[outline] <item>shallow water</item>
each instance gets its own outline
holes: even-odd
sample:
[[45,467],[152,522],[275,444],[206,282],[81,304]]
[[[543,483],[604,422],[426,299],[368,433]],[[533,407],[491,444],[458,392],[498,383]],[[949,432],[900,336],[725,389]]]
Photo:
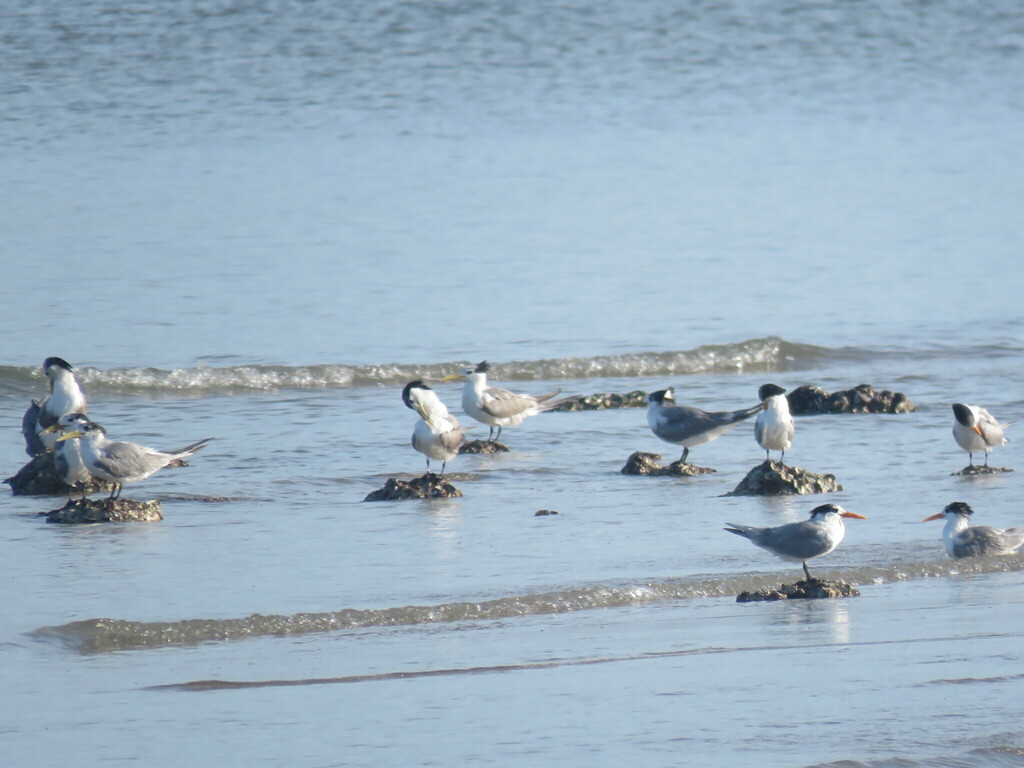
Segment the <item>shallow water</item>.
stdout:
[[[0,367],[0,466],[10,475],[26,460],[17,428],[29,398],[45,394],[39,363],[53,353],[74,362],[90,396],[90,414],[115,436],[164,448],[216,436],[185,468],[158,473],[125,494],[162,500],[165,521],[149,525],[53,527],[37,516],[62,500],[4,496],[0,556],[10,584],[0,622],[0,743],[13,766],[141,762],[164,765],[734,765],[742,758],[773,766],[1021,766],[1021,557],[954,563],[941,549],[941,524],[917,522],[958,498],[974,506],[978,524],[1021,525],[1019,472],[972,479],[951,475],[967,461],[952,440],[950,402],[981,403],[1006,422],[1024,412],[1019,208],[1021,19],[999,4],[968,9],[949,3],[627,4],[319,3],[108,5],[92,1],[57,8],[0,11],[3,82],[0,320],[6,336]],[[837,476],[845,490],[824,498],[724,497],[763,456],[747,423],[691,454],[717,473],[689,480],[620,475],[632,450],[679,454],[650,434],[642,410],[544,414],[504,432],[510,455],[454,458],[448,469],[463,499],[363,504],[388,477],[421,474],[400,386],[484,359],[493,362],[495,383],[521,391],[624,392],[676,386],[680,400],[712,410],[752,405],[762,382],[844,389],[864,382],[908,394],[914,414],[801,417],[787,462]],[[735,592],[797,578],[796,568],[721,530],[726,521],[769,525],[800,519],[825,499],[866,515],[812,571],[857,583],[862,597],[821,603],[736,605]],[[990,462],[1020,468],[1014,428]],[[435,386],[460,416],[458,385]]]

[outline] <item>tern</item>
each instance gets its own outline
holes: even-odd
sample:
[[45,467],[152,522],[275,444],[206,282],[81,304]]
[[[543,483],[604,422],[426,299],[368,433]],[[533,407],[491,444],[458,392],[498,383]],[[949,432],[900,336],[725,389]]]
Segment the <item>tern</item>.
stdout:
[[92,475],[113,484],[110,499],[119,498],[124,483],[143,480],[161,469],[190,456],[204,447],[212,438],[207,438],[172,452],[164,452],[135,443],[109,440],[103,427],[95,422],[90,422],[83,427],[67,432],[58,438],[60,442],[80,438],[80,453],[85,466]]
[[766,384],[759,387],[758,395],[764,407],[763,411],[758,414],[755,424],[755,439],[766,452],[766,459],[770,459],[770,451],[775,450],[781,451],[780,461],[784,461],[784,452],[790,448],[795,431],[795,424],[785,395],[786,390],[774,384]]
[[55,426],[62,415],[73,413],[87,413],[86,397],[74,375],[72,365],[60,357],[50,356],[43,363],[43,371],[49,381],[50,395],[40,402],[33,401],[23,417],[22,430],[26,443],[26,453],[31,456],[54,450],[58,435],[52,432],[42,434],[50,427]]
[[[82,458],[79,437],[57,442],[53,452],[54,465],[58,475],[68,487],[69,499],[74,488],[81,488],[83,500],[87,495],[87,486],[93,478]],[[83,431],[91,422],[84,413],[72,413],[62,415],[55,424],[42,431],[44,435],[59,432]]]
[[653,392],[647,396],[648,403],[647,418],[649,426],[657,437],[666,442],[683,446],[684,450],[679,461],[685,464],[690,448],[713,440],[737,424],[764,409],[764,404],[741,410],[722,412],[708,412],[692,407],[675,404],[673,387]]
[[[461,373],[445,377],[442,381],[465,380],[462,398],[462,407],[468,416],[490,427],[488,441],[492,442],[500,437],[502,427],[519,425],[527,418],[555,407],[575,397],[562,398],[556,401],[552,400],[561,390],[539,395],[519,394],[497,387],[489,387],[487,383],[487,374],[490,369],[489,363],[483,361],[475,366],[463,369]],[[493,434],[497,426],[497,435]]]
[[416,411],[420,417],[415,426],[412,437],[412,447],[426,457],[427,474],[430,474],[430,459],[442,460],[441,476],[443,477],[447,460],[454,457],[465,440],[464,432],[457,419],[449,413],[448,409],[432,389],[421,380],[415,380],[408,383],[403,389],[402,398],[406,406]]
[[952,406],[955,418],[953,429],[953,435],[958,445],[969,454],[969,465],[973,467],[973,453],[981,451],[985,452],[985,466],[988,466],[988,455],[992,448],[1000,446],[1009,441],[1003,436],[1003,430],[1016,422],[1001,424],[984,408],[954,402]]
[[974,510],[966,503],[957,501],[947,505],[943,511],[924,519],[923,522],[945,518],[946,522],[942,534],[945,548],[950,556],[957,559],[967,557],[1009,555],[1020,552],[1024,543],[1024,527],[1015,527],[1004,530],[988,526],[969,526],[969,520]]
[[724,530],[745,537],[757,546],[770,552],[787,561],[801,562],[807,579],[812,580],[807,567],[808,560],[827,554],[834,550],[845,536],[844,518],[867,519],[861,515],[847,511],[837,504],[828,503],[814,508],[808,520],[771,527],[759,527],[729,523]]

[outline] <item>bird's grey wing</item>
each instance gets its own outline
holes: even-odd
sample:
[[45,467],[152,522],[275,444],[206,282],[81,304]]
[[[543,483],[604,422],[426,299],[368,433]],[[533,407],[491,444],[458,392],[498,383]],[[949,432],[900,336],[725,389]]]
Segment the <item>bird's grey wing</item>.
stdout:
[[462,431],[458,426],[456,421],[455,428],[439,435],[442,446],[446,451],[454,452],[458,451],[459,447],[465,442],[465,436]]
[[755,439],[759,445],[763,445],[764,435],[766,427],[764,421],[759,418],[755,423]]
[[978,408],[978,413],[976,422],[979,429],[986,444],[992,446],[998,446],[1004,443],[1003,427],[985,408]]
[[481,404],[481,410],[497,418],[503,418],[515,416],[532,407],[535,403],[534,399],[527,395],[516,394],[504,389],[491,387],[485,390],[490,397]]
[[714,415],[728,416],[728,423],[738,422],[764,411],[764,406],[759,404],[759,405],[748,408],[720,414],[711,414]]
[[179,456],[183,454],[189,454],[194,453],[206,446],[206,444],[216,438],[206,438],[179,449],[167,451],[166,453]]
[[532,396],[534,400],[538,403],[543,403],[551,399],[557,395],[563,390],[557,389],[554,391],[540,395]]
[[[989,526],[973,526],[962,531],[956,538],[954,549],[954,554],[958,557],[968,557],[1011,554],[1024,542],[1024,529],[1010,529],[1005,531]],[[1020,531],[1020,536],[1014,536],[1011,531]]]
[[166,465],[168,457],[160,453],[135,444],[124,442],[113,442],[107,444],[100,455],[96,456],[94,464],[97,470],[113,477],[124,478],[147,475]]
[[803,560],[819,556],[828,549],[829,541],[826,530],[822,526],[813,524],[810,520],[770,528],[763,529],[759,538],[755,539],[755,543],[789,557],[798,558]]
[[657,427],[655,431],[658,436],[669,442],[677,442],[712,429],[714,425],[709,418],[714,415],[698,409],[681,405],[662,407],[657,413],[656,418]]
[[45,447],[42,441],[37,434],[37,427],[42,411],[40,403],[32,399],[31,404],[24,414],[22,424],[22,431],[26,446],[25,448],[26,452],[30,457],[45,452]]

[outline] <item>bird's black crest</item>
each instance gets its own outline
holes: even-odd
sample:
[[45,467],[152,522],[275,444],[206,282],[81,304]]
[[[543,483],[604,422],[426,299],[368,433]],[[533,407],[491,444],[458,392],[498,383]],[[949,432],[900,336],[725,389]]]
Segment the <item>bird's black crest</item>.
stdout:
[[839,512],[838,505],[831,503],[827,503],[819,506],[813,509],[810,513],[812,517],[818,514],[833,511]]
[[411,390],[415,388],[420,389],[431,389],[421,380],[417,379],[409,382],[405,386],[402,393],[402,399],[405,405],[411,409],[415,408],[413,407],[410,395]]
[[474,372],[479,373],[487,373],[490,369],[490,364],[486,361],[481,361],[474,367]]
[[98,431],[104,435],[108,434],[103,426],[95,422],[90,422],[84,426],[82,431],[87,432]]
[[777,385],[769,383],[761,386],[758,391],[758,398],[763,401],[772,396],[782,395],[785,394],[786,390]]
[[654,402],[660,405],[666,400],[672,401],[674,398],[672,392],[672,387],[666,389],[655,391],[648,394],[647,398],[648,402]]
[[971,409],[967,406],[961,403],[955,403],[951,406],[956,419],[962,426],[969,427],[973,426],[975,420]]
[[973,509],[965,502],[956,501],[951,503],[944,508],[943,512],[951,512],[964,515],[969,517],[969,516],[973,515]]
[[60,367],[68,371],[72,371],[74,370],[71,364],[60,357],[52,356],[45,359],[43,366],[44,370],[54,366]]

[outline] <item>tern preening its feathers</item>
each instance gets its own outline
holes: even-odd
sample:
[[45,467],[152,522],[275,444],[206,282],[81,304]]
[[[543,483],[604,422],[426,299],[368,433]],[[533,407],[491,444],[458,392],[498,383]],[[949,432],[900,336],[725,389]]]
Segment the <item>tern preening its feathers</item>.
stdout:
[[74,375],[72,365],[60,357],[50,356],[43,363],[43,370],[48,380],[50,395],[40,402],[33,401],[23,417],[22,429],[26,444],[26,453],[31,456],[54,450],[58,437],[54,430],[46,431],[57,424],[61,416],[72,413],[87,413],[86,397]]
[[967,557],[1011,555],[1020,552],[1024,543],[1024,527],[1015,527],[1003,530],[989,526],[969,526],[969,520],[974,511],[967,503],[957,501],[947,505],[943,511],[926,518],[923,522],[941,519],[947,520],[942,533],[945,548],[950,556],[957,559]]
[[786,396],[786,390],[774,384],[766,384],[759,388],[758,395],[764,407],[763,411],[758,414],[755,424],[755,439],[766,452],[766,459],[770,459],[770,451],[775,450],[781,451],[780,461],[784,461],[785,451],[790,448],[795,431],[795,424],[791,414]]
[[787,561],[801,562],[807,579],[812,580],[807,565],[808,560],[827,554],[834,550],[845,536],[844,518],[867,519],[861,515],[847,511],[837,504],[829,503],[814,508],[808,520],[771,527],[759,527],[727,523],[725,530],[748,539],[757,546],[770,552]]
[[[490,366],[485,360],[474,366],[463,369],[461,373],[445,377],[442,381],[465,380],[462,398],[462,406],[467,415],[489,427],[488,442],[499,439],[503,427],[519,425],[527,418],[555,407],[573,397],[552,400],[562,390],[557,390],[541,395],[518,394],[502,388],[488,386],[487,377]],[[497,426],[497,435],[493,433]]]
[[442,460],[441,476],[444,475],[446,462],[457,455],[460,447],[465,441],[464,433],[457,419],[449,413],[448,409],[432,389],[421,380],[415,380],[408,383],[403,389],[402,398],[406,406],[416,411],[420,417],[415,426],[412,438],[412,447],[426,457],[427,473],[430,473],[430,459]]
[[969,454],[969,465],[973,467],[973,453],[981,451],[985,452],[985,466],[988,466],[988,455],[992,448],[1001,446],[1008,441],[1003,434],[1004,429],[1010,426],[1015,422],[1001,424],[984,408],[954,402],[952,406],[955,418],[953,429],[953,435],[958,445]]
[[650,393],[647,397],[648,402],[647,419],[651,430],[663,441],[685,447],[679,462],[685,462],[690,448],[713,440],[742,421],[765,409],[763,404],[742,410],[721,412],[707,412],[693,407],[675,404],[673,388],[669,388]]

